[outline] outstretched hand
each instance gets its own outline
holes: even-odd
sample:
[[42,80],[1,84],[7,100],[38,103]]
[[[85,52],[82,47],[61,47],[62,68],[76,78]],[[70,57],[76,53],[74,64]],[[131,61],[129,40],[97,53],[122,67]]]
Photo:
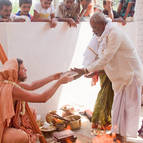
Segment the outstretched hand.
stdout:
[[78,74],[74,76],[74,80],[78,79],[79,78],[83,75],[85,74],[85,73],[84,69],[75,68],[71,68],[71,71],[73,71],[77,73]]
[[74,78],[70,76],[66,75],[66,76],[61,77],[59,80],[61,84],[65,84],[74,80]]
[[93,72],[83,75],[87,78],[91,78],[95,75],[97,75],[97,72]]
[[85,74],[85,72],[83,68],[81,69],[77,68],[74,68],[70,70],[76,72],[80,75],[81,75]]
[[60,72],[58,73],[57,73],[53,75],[52,76],[54,80],[58,80],[61,76],[63,73],[64,72]]

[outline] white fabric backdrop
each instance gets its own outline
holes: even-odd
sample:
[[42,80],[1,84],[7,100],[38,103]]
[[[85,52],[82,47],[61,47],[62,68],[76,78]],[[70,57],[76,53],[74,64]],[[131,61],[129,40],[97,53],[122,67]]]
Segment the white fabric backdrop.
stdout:
[[[9,58],[16,57],[22,58],[28,70],[27,72],[28,76],[27,82],[42,78],[51,74],[62,71],[66,71],[69,67],[73,67],[75,66],[80,67],[82,63],[83,53],[89,42],[93,34],[88,22],[83,22],[76,28],[69,28],[66,23],[59,23],[55,29],[50,29],[48,23],[0,23],[0,42],[3,46],[7,53]],[[82,78],[70,83],[59,89],[56,93],[47,103],[37,104],[31,104],[44,119],[45,114],[50,110],[56,109],[60,106],[65,105],[63,104],[81,105],[80,107],[88,108],[92,110],[96,100],[97,94],[100,88],[99,84],[98,82],[97,86],[91,87],[91,80],[89,79]],[[133,22],[126,25],[124,29],[133,41],[136,46],[136,23]],[[45,86],[45,87],[37,91],[39,92],[48,87],[49,86]]]

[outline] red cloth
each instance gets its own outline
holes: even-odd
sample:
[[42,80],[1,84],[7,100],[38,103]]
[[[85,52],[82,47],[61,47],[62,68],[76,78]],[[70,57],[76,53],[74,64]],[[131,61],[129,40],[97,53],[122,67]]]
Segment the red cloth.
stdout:
[[98,81],[98,73],[94,73],[96,74],[92,77],[92,83],[91,84],[92,86],[96,85],[96,84]]

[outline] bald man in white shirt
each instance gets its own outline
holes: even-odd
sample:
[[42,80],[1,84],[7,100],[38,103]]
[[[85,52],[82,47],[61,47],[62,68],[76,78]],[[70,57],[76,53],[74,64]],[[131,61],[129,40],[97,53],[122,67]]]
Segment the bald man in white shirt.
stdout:
[[81,69],[74,68],[76,69],[72,69],[77,72],[81,75],[102,70],[104,70],[110,80],[111,80],[114,92],[114,99],[112,109],[112,132],[116,133],[122,136],[126,136],[137,137],[137,133],[139,120],[139,116],[141,107],[141,93],[143,82],[143,66],[140,60],[136,50],[132,43],[126,34],[119,28],[114,24],[112,22],[108,22],[103,14],[98,12],[93,15],[90,20],[90,23],[94,33],[98,36],[98,59],[94,62],[85,68]]

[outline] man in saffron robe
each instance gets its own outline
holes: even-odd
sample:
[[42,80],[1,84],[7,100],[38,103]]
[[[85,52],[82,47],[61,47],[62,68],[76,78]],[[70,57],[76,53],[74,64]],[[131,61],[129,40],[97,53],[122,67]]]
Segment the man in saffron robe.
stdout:
[[[35,143],[37,138],[36,134],[30,124],[26,121],[27,119],[26,111],[23,109],[25,108],[21,102],[25,101],[28,102],[45,102],[54,95],[54,94],[59,87],[61,85],[70,81],[72,81],[72,77],[65,76],[61,76],[61,73],[58,73],[40,80],[36,81],[31,84],[20,83],[25,80],[27,76],[26,75],[26,69],[24,65],[22,60],[18,59],[12,59],[10,60],[9,60],[5,63],[0,71],[0,143]],[[34,90],[39,88],[54,80],[58,80],[50,88],[39,94],[39,93],[30,92],[30,90]]]

